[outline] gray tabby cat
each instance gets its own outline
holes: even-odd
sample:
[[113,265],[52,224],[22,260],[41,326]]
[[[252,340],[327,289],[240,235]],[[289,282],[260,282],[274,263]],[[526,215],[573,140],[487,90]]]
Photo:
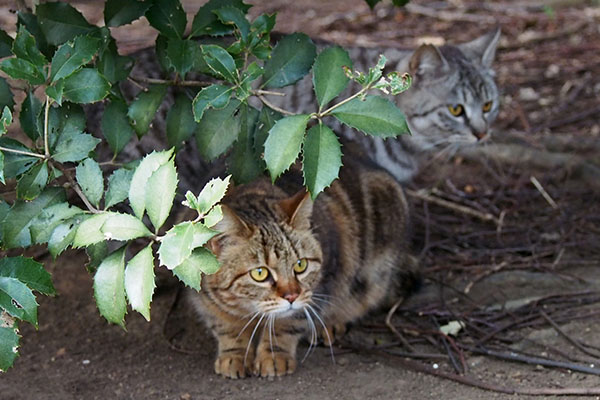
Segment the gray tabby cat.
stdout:
[[[358,141],[378,164],[387,169],[401,182],[409,181],[418,171],[426,155],[430,155],[432,151],[473,144],[487,137],[489,128],[499,112],[499,94],[494,79],[495,74],[491,67],[501,31],[497,29],[467,43],[437,47],[432,45],[422,45],[414,51],[404,51],[393,49],[369,49],[356,47],[347,49],[356,70],[365,71],[376,63],[382,52],[388,60],[388,68],[402,72],[409,72],[413,78],[412,88],[393,99],[405,114],[412,134],[386,140],[361,134],[345,126],[332,122],[337,132],[351,140]],[[272,101],[284,109],[296,112],[311,112],[317,108],[310,76],[285,90],[286,96]],[[356,85],[350,85],[341,99],[359,90]]]

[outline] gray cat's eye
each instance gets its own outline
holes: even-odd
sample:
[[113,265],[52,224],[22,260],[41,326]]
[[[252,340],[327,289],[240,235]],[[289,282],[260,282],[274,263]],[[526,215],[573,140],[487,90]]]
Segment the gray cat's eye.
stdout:
[[449,111],[453,116],[458,117],[464,114],[464,107],[460,104],[456,104],[458,105],[449,105],[448,108]]
[[487,101],[489,102],[484,103],[482,107],[482,111],[485,113],[489,112],[491,110],[492,106],[492,102],[491,101]]

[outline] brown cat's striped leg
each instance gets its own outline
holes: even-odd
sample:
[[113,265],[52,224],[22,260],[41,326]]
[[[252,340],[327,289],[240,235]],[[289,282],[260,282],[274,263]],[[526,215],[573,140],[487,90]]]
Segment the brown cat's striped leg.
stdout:
[[282,319],[275,322],[274,320],[265,326],[259,343],[257,349],[254,364],[254,374],[258,376],[271,378],[293,373],[297,367],[296,356],[297,345],[300,339],[305,334],[305,328],[302,324],[303,322],[293,319]]
[[254,361],[255,351],[254,346],[251,342],[251,338],[255,331],[256,321],[246,326],[217,326],[213,329],[218,340],[218,355],[215,361],[215,372],[225,377],[233,379],[244,378],[251,369]]

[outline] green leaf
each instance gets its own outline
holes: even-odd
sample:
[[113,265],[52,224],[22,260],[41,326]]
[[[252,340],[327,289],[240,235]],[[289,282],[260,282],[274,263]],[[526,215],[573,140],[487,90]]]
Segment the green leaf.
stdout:
[[4,71],[9,76],[14,79],[22,79],[26,80],[33,85],[40,85],[45,83],[45,76],[34,64],[19,58],[4,59],[0,64],[0,70]]
[[55,295],[56,293],[55,289],[52,283],[50,274],[43,268],[43,265],[30,258],[20,257],[8,257],[0,259],[0,276],[15,278],[30,288],[46,295]]
[[288,116],[277,121],[273,127],[269,132],[269,135],[265,143],[264,159],[273,181],[291,166],[298,156],[303,141],[307,123],[310,117],[302,114],[300,115]]
[[0,118],[0,136],[4,135],[7,132],[8,128],[12,123],[12,114],[9,107],[5,106],[3,109],[2,114]]
[[223,217],[223,213],[222,208],[220,205],[216,205],[210,210],[208,214],[204,217],[203,222],[206,227],[211,228],[221,221]]
[[200,46],[194,41],[177,39],[173,38],[168,40],[166,54],[170,62],[170,64],[181,77],[184,77],[186,73],[190,71],[194,65],[195,61],[200,55]]
[[37,48],[35,39],[27,30],[23,25],[21,25],[13,43],[12,52],[19,58],[28,61],[38,68],[41,74],[44,74],[43,67],[48,63],[45,57]]
[[149,217],[156,231],[158,231],[169,215],[176,192],[178,180],[173,158],[158,168],[151,176],[147,183],[146,196],[146,209]]
[[90,68],[84,68],[65,78],[64,91],[64,97],[76,103],[92,103],[103,99],[108,95],[111,85],[96,69]]
[[344,66],[352,68],[352,62],[347,52],[340,47],[331,47],[322,51],[318,56],[313,67],[313,84],[320,110],[328,103],[345,89],[349,81],[342,68]]
[[295,83],[308,73],[310,70],[316,55],[316,48],[312,41],[307,35],[300,33],[297,33],[287,36],[280,40],[273,50],[271,57],[264,65],[265,72],[263,76],[264,81],[263,86],[270,88],[280,88]]
[[79,214],[79,215],[56,226],[48,240],[48,248],[51,255],[55,258],[65,250],[68,246],[72,244],[76,234],[78,226],[87,218],[87,214]]
[[150,321],[150,304],[155,287],[154,263],[154,259],[151,245],[148,246],[135,255],[128,263],[125,270],[124,280],[126,293],[133,310],[137,311],[144,316],[147,321]]
[[269,135],[269,132],[276,122],[284,116],[276,111],[264,106],[261,110],[258,122],[255,127],[254,138],[254,150],[255,154],[258,158],[263,159],[264,154],[264,145]]
[[213,84],[199,91],[193,101],[193,114],[196,122],[200,122],[204,114],[204,111],[211,108],[220,109],[226,107],[229,103],[233,88],[218,84]]
[[15,103],[13,97],[13,95],[7,82],[4,78],[0,77],[0,108],[3,109],[7,106],[12,110],[13,110]]
[[113,100],[105,107],[101,122],[102,131],[105,138],[114,155],[119,154],[131,139],[134,132],[129,122],[129,119],[127,115],[128,109],[127,105],[123,102],[118,100]]
[[109,322],[117,324],[124,328],[124,317],[126,313],[126,303],[124,281],[124,265],[125,247],[114,252],[105,259],[99,266],[94,277],[94,296],[101,315],[106,318]]
[[10,324],[4,321],[10,316],[0,313],[0,372],[4,372],[13,365],[15,359],[18,354],[19,341],[20,335],[18,335],[18,326],[15,320]]
[[155,42],[155,51],[157,60],[161,67],[164,71],[168,71],[172,68],[170,60],[167,56],[167,51],[166,51],[169,39],[165,36],[159,34]]
[[108,189],[105,195],[105,208],[107,209],[121,202],[127,198],[129,193],[131,181],[135,171],[122,168],[121,169],[115,170],[108,179]]
[[213,11],[221,22],[226,25],[232,25],[236,26],[239,30],[241,34],[242,41],[245,43],[247,40],[250,29],[250,24],[245,16],[245,12],[243,12],[238,8],[230,6],[220,8]]
[[110,82],[114,84],[118,81],[126,79],[129,75],[134,63],[134,59],[130,57],[119,55],[114,39],[111,39],[106,49],[101,54],[96,62],[96,66],[101,74]]
[[108,245],[108,241],[102,241],[97,243],[90,245],[85,248],[85,251],[88,257],[88,262],[86,265],[87,272],[92,274],[96,272],[99,266],[107,257],[109,253]]
[[0,58],[4,58],[5,57],[10,56],[14,53],[12,53],[13,40],[5,31],[1,30],[0,31]]
[[106,240],[105,236],[102,230],[103,225],[110,215],[109,213],[98,213],[100,214],[95,214],[81,222],[78,226],[72,241],[73,247],[79,248],[84,247]]
[[145,14],[150,24],[163,35],[170,38],[175,38],[182,39],[186,24],[186,14],[181,5],[180,0],[155,0],[152,5]]
[[51,157],[58,162],[76,162],[88,157],[89,153],[94,150],[97,145],[101,140],[92,136],[92,135],[72,130],[68,130],[58,137],[58,141]]
[[32,292],[24,283],[15,278],[0,276],[0,309],[3,309],[13,317],[24,320],[31,323],[37,327],[37,307],[38,305]]
[[240,103],[237,99],[232,99],[227,106],[222,109],[210,109],[205,111],[202,119],[199,123],[196,130],[196,140],[200,154],[205,158],[209,160],[213,160],[227,150],[237,138],[240,128],[240,119],[237,111]]
[[45,92],[49,97],[56,101],[56,102],[59,106],[62,104],[62,100],[64,91],[64,80],[60,79],[52,85],[51,86],[47,86]]
[[200,8],[194,18],[192,25],[192,32],[190,33],[190,37],[194,37],[204,35],[219,36],[231,33],[232,27],[219,22],[217,16],[212,11],[225,7],[230,6],[240,9],[245,15],[251,6],[243,3],[243,0],[210,0]]
[[17,185],[17,197],[24,200],[33,200],[39,195],[46,185],[48,178],[48,171],[47,162],[45,161],[35,166],[21,177]]
[[193,134],[196,128],[192,107],[192,102],[189,97],[182,93],[180,93],[176,96],[174,105],[170,109],[167,115],[166,124],[167,143],[169,147],[180,147],[182,143],[190,138]]
[[46,57],[49,58],[53,55],[55,49],[53,46],[49,45],[44,34],[41,29],[39,23],[37,15],[21,11],[17,13],[17,25],[22,25],[26,27],[29,32],[33,35],[36,41],[37,46]]
[[339,170],[342,164],[342,157],[341,146],[334,132],[326,125],[318,124],[309,129],[303,147],[303,165],[304,181],[314,201],[317,195],[332,183],[338,176]]
[[166,85],[153,85],[146,91],[140,93],[134,102],[130,104],[128,114],[134,129],[140,139],[149,130],[150,124],[154,117],[158,108],[162,102],[163,98],[166,93]]
[[85,195],[92,204],[98,207],[104,191],[104,183],[102,171],[98,163],[94,160],[90,158],[87,158],[76,167],[76,176],[77,182]]
[[129,214],[125,214],[112,212],[108,212],[109,216],[105,221],[101,229],[104,235],[105,239],[112,240],[130,240],[141,237],[151,236],[152,234],[140,220]]
[[79,35],[83,35],[98,29],[94,26],[89,24],[82,14],[70,5],[65,3],[55,2],[40,4],[36,7],[36,12],[40,27],[48,42],[53,45],[59,45]]
[[220,263],[212,253],[206,249],[202,248],[198,248],[193,251],[189,257],[173,270],[174,275],[178,277],[186,285],[198,291],[201,289],[201,273],[212,274],[219,270]]
[[75,206],[65,202],[63,203],[58,203],[44,209],[31,224],[30,230],[33,243],[40,244],[48,242],[53,232],[57,226],[77,215],[83,213],[83,210]]
[[[4,177],[8,179],[13,178],[27,171],[36,163],[40,160],[39,158],[10,152],[5,152],[4,157]],[[7,137],[2,137],[0,140],[0,146],[7,148],[23,151],[27,151],[31,152],[32,150],[15,140]]]
[[208,228],[204,224],[196,223],[194,226],[194,231],[192,245],[193,250],[198,247],[202,246],[208,242],[208,241],[219,233],[218,231]]
[[201,214],[205,214],[224,197],[230,182],[230,176],[228,176],[224,179],[218,178],[214,178],[209,181],[204,187],[198,196],[196,201],[198,206],[197,211]]
[[240,135],[234,145],[229,162],[229,169],[236,183],[248,183],[261,175],[264,169],[264,162],[254,153],[254,136],[255,126],[258,120],[259,112],[255,108],[247,106],[242,106],[240,116],[241,124]]
[[356,98],[341,106],[334,110],[331,114],[345,124],[362,131],[370,135],[382,137],[394,137],[398,135],[408,133],[409,131],[404,115],[393,103],[386,99],[378,96],[367,96],[364,101]]
[[190,256],[193,246],[195,228],[193,223],[189,221],[176,225],[167,232],[163,237],[158,251],[160,264],[165,266],[169,269],[173,269],[179,265]]
[[[48,141],[52,153],[56,152],[55,146],[56,146],[58,139],[61,135],[73,136],[84,131],[86,127],[86,116],[82,106],[74,103],[66,102],[60,107],[50,107],[48,123]],[[44,124],[44,117],[41,112],[38,124],[41,128]],[[73,148],[69,150],[77,154],[83,152],[83,149],[79,150]]]
[[237,72],[235,62],[230,54],[226,50],[219,46],[215,45],[202,45],[201,48],[206,62],[212,71],[219,77],[221,77],[229,82],[234,83],[237,81]]
[[19,119],[22,128],[29,138],[35,141],[37,138],[41,137],[41,130],[39,124],[39,117],[42,111],[42,104],[32,92],[29,92],[22,104]]
[[131,181],[129,192],[129,200],[131,207],[138,218],[142,220],[146,207],[146,191],[148,181],[153,173],[169,161],[173,153],[173,148],[167,151],[155,152],[145,156],[136,168]]
[[[5,184],[6,184],[4,176],[4,155],[0,150],[0,183]],[[0,245],[1,243],[1,229],[0,231]]]
[[142,2],[135,0],[107,0],[104,9],[104,16],[105,26],[114,27],[128,24],[144,15],[147,10],[151,6],[151,2]]
[[52,59],[50,80],[54,82],[62,78],[66,78],[83,66],[90,62],[98,51],[100,40],[90,36],[76,37],[74,41],[70,41],[60,46]]
[[34,200],[29,202],[17,201],[11,209],[2,224],[4,247],[6,248],[27,247],[33,245],[30,230],[30,225],[45,209],[55,204],[66,200],[65,192],[62,188],[54,187],[48,187]]

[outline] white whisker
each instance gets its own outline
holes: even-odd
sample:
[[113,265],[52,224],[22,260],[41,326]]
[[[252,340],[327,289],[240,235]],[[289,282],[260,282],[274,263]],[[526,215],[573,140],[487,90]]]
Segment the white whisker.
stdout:
[[253,330],[249,340],[248,343],[245,354],[244,359],[244,366],[246,366],[247,357],[251,344],[252,346],[252,341],[255,334],[257,330],[260,325],[266,314],[264,313],[263,312],[255,327]]
[[236,341],[239,338],[244,331],[251,323],[260,313],[258,310],[257,312],[255,312],[251,319],[248,321],[240,331],[236,337]]
[[315,345],[317,341],[317,332],[316,327],[313,320],[308,311],[306,308],[302,308],[307,318],[307,320],[309,327],[311,331],[311,337],[309,342],[309,346],[304,356],[301,361],[302,362],[306,361],[305,360],[308,356]]
[[329,346],[332,359],[332,360],[335,364],[335,359],[333,351],[332,342],[332,341],[326,326],[322,319],[319,315],[317,311],[310,305],[307,304],[307,308],[311,311],[312,311],[315,316],[319,322],[320,322],[323,327],[325,334],[327,337],[329,342]]

